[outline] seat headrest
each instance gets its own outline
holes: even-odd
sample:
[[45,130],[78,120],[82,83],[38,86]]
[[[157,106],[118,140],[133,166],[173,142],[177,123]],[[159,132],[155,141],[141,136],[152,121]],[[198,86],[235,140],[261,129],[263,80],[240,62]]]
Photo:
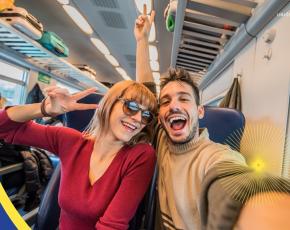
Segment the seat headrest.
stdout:
[[241,112],[234,109],[214,107],[209,107],[205,106],[205,113],[204,118],[199,120],[200,128],[207,128],[209,133],[210,139],[217,143],[226,144],[230,145],[234,150],[239,150],[240,142],[244,128],[245,122],[245,117]]
[[[95,109],[90,109],[92,110],[82,110],[69,112],[65,114],[65,126],[76,129],[77,130],[82,132],[87,126],[92,118],[95,112]],[[92,104],[99,104],[99,103],[103,96],[98,94],[91,94],[87,96],[78,101],[79,103]]]

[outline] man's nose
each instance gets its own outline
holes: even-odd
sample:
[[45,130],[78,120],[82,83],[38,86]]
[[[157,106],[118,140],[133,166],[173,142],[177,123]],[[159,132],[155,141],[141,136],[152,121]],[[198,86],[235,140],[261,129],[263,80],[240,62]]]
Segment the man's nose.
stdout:
[[181,105],[179,101],[177,100],[171,100],[170,104],[169,105],[169,109],[172,111],[179,111],[181,107]]

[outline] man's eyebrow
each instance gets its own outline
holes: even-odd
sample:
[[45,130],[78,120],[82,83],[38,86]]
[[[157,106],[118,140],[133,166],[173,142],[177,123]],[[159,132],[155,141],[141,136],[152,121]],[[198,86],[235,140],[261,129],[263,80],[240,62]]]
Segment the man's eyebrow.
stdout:
[[[177,95],[179,96],[184,95],[191,96],[193,95],[189,93],[184,91],[180,91],[182,92],[178,92]],[[169,98],[171,97],[167,94],[165,94],[165,95],[160,97],[160,100],[164,98]]]
[[193,95],[187,92],[182,91],[177,93],[179,94],[177,95],[186,95],[191,96]]
[[171,97],[167,94],[163,95],[165,96],[162,96],[159,98],[160,100],[165,98],[169,98]]

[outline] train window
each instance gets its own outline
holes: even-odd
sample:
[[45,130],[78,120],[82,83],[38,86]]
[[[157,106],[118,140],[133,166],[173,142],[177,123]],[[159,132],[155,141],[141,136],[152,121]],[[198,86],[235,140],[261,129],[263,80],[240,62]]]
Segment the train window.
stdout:
[[27,75],[27,71],[14,66],[4,62],[0,60],[0,89],[1,97],[4,97],[6,100],[5,106],[19,104],[24,103],[25,85],[26,85]]

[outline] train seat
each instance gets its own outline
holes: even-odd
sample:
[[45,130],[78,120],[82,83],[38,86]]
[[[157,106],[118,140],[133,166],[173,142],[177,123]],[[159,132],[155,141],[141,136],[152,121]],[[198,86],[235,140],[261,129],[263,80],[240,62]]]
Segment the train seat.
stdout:
[[226,108],[214,107],[205,106],[205,114],[203,118],[199,120],[199,124],[200,128],[207,128],[209,133],[210,139],[215,142],[229,145],[233,149],[239,151],[240,143],[242,136],[245,124],[245,119],[244,115],[240,111],[233,109]]

